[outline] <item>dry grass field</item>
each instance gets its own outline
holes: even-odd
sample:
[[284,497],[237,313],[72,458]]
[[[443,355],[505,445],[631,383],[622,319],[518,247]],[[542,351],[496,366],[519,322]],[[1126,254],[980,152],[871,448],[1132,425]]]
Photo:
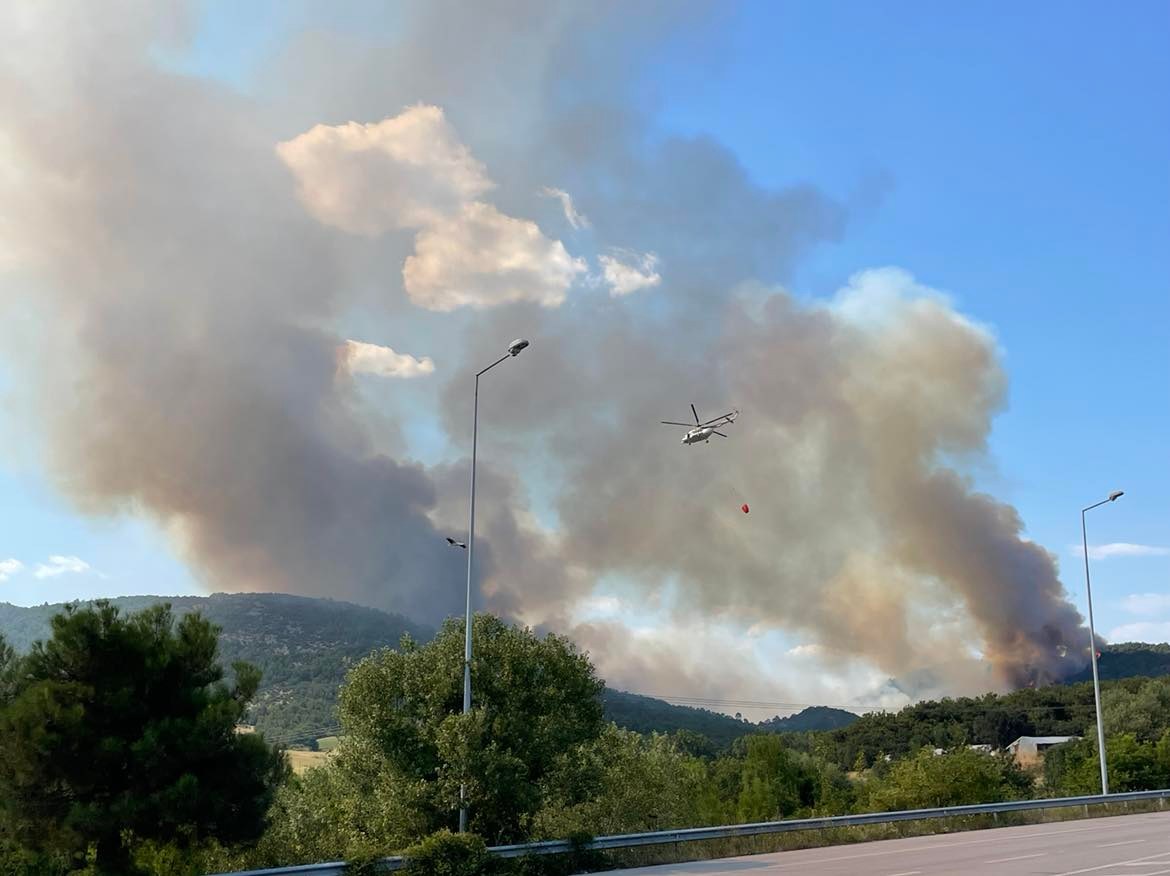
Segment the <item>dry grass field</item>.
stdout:
[[331,753],[324,751],[312,751],[290,750],[286,752],[291,766],[294,772],[299,775],[311,768],[324,765]]

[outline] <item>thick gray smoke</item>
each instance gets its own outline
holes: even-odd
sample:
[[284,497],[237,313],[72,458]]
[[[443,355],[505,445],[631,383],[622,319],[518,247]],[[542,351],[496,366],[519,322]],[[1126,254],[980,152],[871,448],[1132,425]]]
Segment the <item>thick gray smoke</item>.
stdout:
[[36,307],[42,332],[35,366],[20,373],[36,377],[36,406],[48,433],[47,459],[62,489],[84,510],[146,512],[169,528],[192,563],[213,585],[230,589],[293,590],[387,606],[433,622],[461,606],[462,576],[426,515],[436,501],[435,487],[424,469],[377,453],[353,413],[351,378],[337,365],[342,338],[330,327],[345,305],[337,259],[327,234],[303,212],[250,103],[220,88],[160,72],[146,61],[152,32],[122,32],[94,8],[88,21],[70,20],[84,10],[62,3],[59,17],[33,15],[29,33],[3,28],[23,49],[4,45],[0,84],[6,154],[13,171],[4,195],[4,238],[17,257],[37,269],[28,289],[3,292],[8,306]]
[[[833,302],[805,302],[781,287],[807,250],[846,233],[848,209],[807,184],[772,190],[756,185],[727,149],[710,139],[656,138],[631,92],[640,53],[701,17],[701,9],[601,6],[512,3],[423,4],[396,22],[397,39],[383,44],[311,29],[256,76],[252,96],[159,67],[159,40],[185,38],[171,12],[32,6],[0,23],[0,257],[17,266],[0,300],[35,316],[35,339],[12,356],[47,440],[47,462],[64,492],[86,511],[148,514],[167,528],[207,583],[227,589],[284,589],[359,601],[433,621],[460,608],[463,567],[439,536],[465,527],[467,463],[413,464],[402,451],[406,418],[437,417],[458,458],[467,447],[471,378],[512,336],[532,336],[532,350],[485,381],[479,532],[484,596],[496,611],[578,634],[607,673],[645,689],[690,679],[713,694],[721,673],[681,672],[670,643],[651,655],[617,623],[582,623],[578,610],[603,578],[635,604],[656,604],[681,626],[796,630],[815,641],[826,666],[861,658],[892,676],[933,678],[942,690],[1028,684],[1080,669],[1084,635],[1049,554],[1025,539],[1015,510],[974,490],[962,471],[981,460],[1006,387],[992,336],[900,270],[860,272]],[[385,376],[384,435],[377,433],[347,363],[344,324],[368,325],[398,352],[362,346],[364,371]],[[710,416],[741,407],[731,441],[685,449],[659,420],[684,418],[692,401]]]
[[[563,562],[629,582],[639,601],[667,599],[682,623],[698,618],[751,627],[800,629],[837,655],[862,655],[899,676],[933,670],[930,688],[1024,685],[1060,677],[1081,667],[1085,637],[1080,617],[1064,595],[1053,556],[1025,538],[1015,509],[976,491],[953,465],[983,457],[992,416],[1002,403],[1005,384],[992,337],[902,271],[887,269],[861,273],[830,303],[800,303],[783,291],[743,287],[709,308],[718,326],[701,362],[673,343],[671,324],[656,344],[650,327],[611,324],[595,335],[546,323],[541,339],[552,348],[516,394],[493,399],[493,428],[551,429],[548,441],[567,468],[559,495]],[[689,387],[703,387],[700,412],[715,415],[733,403],[745,411],[723,443],[686,449],[656,419],[686,416]],[[532,618],[555,617],[584,596],[576,579],[563,590],[550,586],[513,593]],[[582,639],[595,632],[613,658],[617,638],[583,628]],[[458,392],[450,400],[452,414],[465,408]]]

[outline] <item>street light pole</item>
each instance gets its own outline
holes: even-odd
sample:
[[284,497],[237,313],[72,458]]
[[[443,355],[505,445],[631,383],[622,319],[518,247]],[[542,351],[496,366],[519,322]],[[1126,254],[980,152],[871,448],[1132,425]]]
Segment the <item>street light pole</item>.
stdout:
[[[478,418],[478,383],[481,376],[505,360],[516,356],[530,344],[527,340],[517,339],[510,344],[506,354],[476,374],[475,381],[473,412],[473,431],[470,500],[469,529],[467,548],[467,577],[465,623],[465,644],[463,682],[463,713],[468,714],[471,709],[471,671],[472,649],[472,585],[474,541],[476,483],[477,424]],[[461,783],[460,791],[459,833],[467,832],[468,812],[466,802],[466,785]]]
[[1115,501],[1123,495],[1123,491],[1114,491],[1105,499],[1082,509],[1082,534],[1089,624],[1090,630],[1090,649],[1094,690],[1102,795],[1109,795],[1108,786],[1106,756],[1096,646],[1089,567],[1089,558],[1087,545],[1086,512],[1106,503]]

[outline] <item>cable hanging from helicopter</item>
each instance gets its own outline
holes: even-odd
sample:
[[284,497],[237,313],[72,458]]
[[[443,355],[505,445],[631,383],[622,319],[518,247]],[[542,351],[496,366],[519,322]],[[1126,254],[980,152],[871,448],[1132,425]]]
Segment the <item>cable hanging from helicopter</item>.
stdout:
[[[701,421],[693,403],[690,405],[694,419],[694,424],[677,421],[660,421],[661,424],[686,427],[687,431],[680,442],[684,445],[690,445],[709,442],[710,436],[715,435],[724,438],[730,437],[723,432],[719,431],[719,427],[732,424],[738,417],[740,412],[735,410],[705,422]],[[745,502],[739,506],[744,515],[750,513],[750,506]]]

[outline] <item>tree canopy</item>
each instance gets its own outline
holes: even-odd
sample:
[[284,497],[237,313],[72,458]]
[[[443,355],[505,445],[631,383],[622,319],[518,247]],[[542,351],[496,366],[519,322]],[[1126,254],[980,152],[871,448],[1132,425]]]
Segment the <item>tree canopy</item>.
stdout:
[[940,756],[925,747],[913,756],[894,763],[884,777],[863,787],[862,797],[865,808],[874,811],[889,811],[973,804],[1014,799],[1028,796],[1034,782],[1010,758],[987,754],[981,751],[959,748]]
[[22,658],[0,657],[0,679],[8,678],[0,709],[0,837],[29,850],[82,863],[92,848],[99,872],[130,873],[134,844],[153,837],[182,845],[212,837],[229,843],[254,839],[262,833],[272,793],[287,771],[283,755],[256,736],[238,734],[235,729],[259,683],[259,671],[244,663],[234,665],[235,685],[226,686],[217,658],[217,629],[198,615],[186,615],[177,624],[168,606],[156,606],[126,617],[107,603],[84,609],[68,608],[52,620],[52,635]]
[[464,632],[462,620],[449,620],[431,642],[420,647],[406,637],[398,649],[380,650],[353,668],[341,693],[340,715],[346,736],[374,745],[394,772],[407,781],[427,782],[427,807],[434,829],[450,825],[459,805],[459,785],[466,784],[472,829],[492,842],[508,842],[523,836],[529,819],[539,809],[547,782],[562,776],[564,764],[578,746],[598,737],[603,729],[602,685],[588,659],[567,639],[552,634],[541,637],[486,614],[474,618],[473,710],[461,715],[462,700]]
[[[349,670],[341,698],[342,739],[326,763],[282,784],[283,760],[257,736],[232,732],[256,689],[257,670],[241,663],[227,677],[216,661],[216,628],[195,614],[176,621],[164,607],[127,617],[109,605],[67,611],[54,621],[52,637],[23,657],[0,648],[0,872],[64,874],[96,856],[101,871],[176,876],[338,859],[364,863],[386,854],[409,852],[414,873],[478,866],[483,844],[944,805],[1094,792],[1098,785],[1091,686],[1074,685],[919,703],[895,713],[868,714],[837,730],[779,732],[781,721],[755,725],[725,719],[748,734],[715,739],[676,725],[692,715],[668,715],[674,732],[641,734],[605,723],[604,692],[588,659],[569,642],[480,615],[474,624],[473,711],[462,715],[463,622],[451,620],[428,645],[404,637],[397,648],[376,651]],[[1170,679],[1133,679],[1106,683],[1104,701],[1111,786],[1118,791],[1170,785]],[[1021,770],[1008,753],[969,749],[974,742],[1000,747],[1020,735],[1060,735],[1062,731],[1086,737],[1048,750],[1040,764]],[[473,836],[453,836],[461,784],[467,785]]]
[[[422,641],[432,637],[434,630],[411,622],[401,616],[343,602],[277,593],[220,593],[204,596],[157,597],[153,596],[119,597],[108,601],[125,613],[133,613],[166,601],[177,618],[195,611],[220,628],[219,651],[225,668],[238,661],[246,661],[262,670],[262,681],[244,719],[271,740],[311,747],[318,737],[337,733],[337,692],[350,666],[377,648],[396,644],[405,632]],[[22,607],[0,603],[0,632],[18,652],[27,651],[35,641],[51,635],[51,620],[65,605]]]

